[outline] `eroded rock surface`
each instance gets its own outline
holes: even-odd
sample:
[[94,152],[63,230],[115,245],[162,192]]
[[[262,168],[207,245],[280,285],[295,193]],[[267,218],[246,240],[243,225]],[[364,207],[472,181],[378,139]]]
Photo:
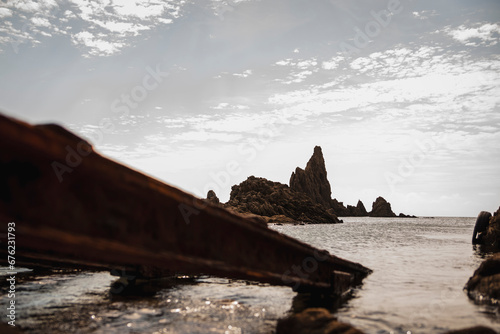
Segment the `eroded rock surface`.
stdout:
[[[316,223],[339,223],[338,218],[321,205],[314,202],[306,195],[302,193],[294,191],[287,185],[261,178],[251,176],[246,180],[238,185],[233,186],[230,196],[230,200],[224,205],[239,212],[246,213],[251,213],[262,216],[268,217],[279,216],[284,216],[299,222]],[[273,222],[278,222],[276,217]]]
[[324,157],[320,146],[316,146],[314,149],[314,153],[308,162],[304,170],[298,167],[296,169],[292,174],[290,180],[290,188],[295,191],[302,193],[310,197],[313,201],[322,205],[326,208],[331,208],[331,189],[330,184],[327,178],[327,174]]

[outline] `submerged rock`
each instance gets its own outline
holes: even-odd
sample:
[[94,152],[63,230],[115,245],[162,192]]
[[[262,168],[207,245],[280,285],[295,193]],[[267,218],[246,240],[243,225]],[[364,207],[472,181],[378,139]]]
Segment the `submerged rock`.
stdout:
[[292,333],[297,334],[360,334],[364,333],[345,323],[338,322],[334,316],[327,310],[323,308],[309,308],[297,314],[295,314],[286,318],[278,320],[276,334],[288,334]]
[[378,197],[372,205],[372,210],[369,214],[369,216],[374,217],[396,217],[396,214],[392,211],[390,203],[389,203],[382,197]]
[[465,287],[469,297],[479,303],[485,303],[495,305],[499,305],[500,297],[500,253],[497,253],[490,258],[484,261],[469,280]]
[[311,223],[339,223],[337,217],[321,205],[314,202],[305,194],[293,191],[287,185],[261,178],[250,176],[245,181],[238,185],[233,186],[230,196],[230,200],[224,205],[241,213],[250,213],[271,218],[274,216],[284,216],[297,221],[301,221]]
[[295,191],[302,193],[310,197],[313,201],[322,205],[326,208],[331,208],[331,189],[330,184],[327,178],[327,174],[324,157],[320,146],[316,146],[314,149],[314,153],[308,162],[304,170],[298,167],[296,169],[292,174],[290,180],[290,188]]

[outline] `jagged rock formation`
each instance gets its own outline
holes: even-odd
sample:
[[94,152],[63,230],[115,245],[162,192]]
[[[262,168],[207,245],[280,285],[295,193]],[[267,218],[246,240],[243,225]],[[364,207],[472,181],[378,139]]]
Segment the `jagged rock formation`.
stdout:
[[343,205],[343,202],[340,202],[336,199],[332,199],[330,203],[331,205],[331,207],[337,216],[350,216],[350,210]]
[[233,186],[230,196],[230,200],[224,205],[242,213],[250,213],[275,219],[275,221],[279,221],[276,216],[282,215],[292,219],[297,222],[318,223],[339,223],[338,218],[321,205],[312,201],[309,197],[302,193],[294,191],[286,185],[278,182],[273,182],[266,179],[250,176],[247,180],[238,185]]
[[[306,195],[315,202],[320,204],[327,209],[331,209],[336,216],[369,216],[378,217],[393,217],[397,216],[392,211],[390,204],[381,197],[377,198],[371,213],[369,214],[361,201],[358,201],[356,206],[349,205],[345,208],[344,204],[336,199],[331,199],[331,187],[327,177],[327,173],[324,159],[321,147],[316,146],[313,153],[304,170],[298,167],[292,174],[290,180],[290,188],[295,191]],[[401,214],[400,217],[414,217]]]
[[331,189],[330,184],[327,178],[327,174],[322,150],[320,146],[316,146],[314,149],[314,153],[308,162],[304,170],[298,167],[296,169],[292,174],[290,180],[290,188],[297,192],[303,193],[310,197],[313,201],[322,205],[326,208],[331,208]]
[[349,215],[352,216],[360,217],[364,216],[368,216],[368,212],[366,210],[364,204],[360,201],[362,200],[358,200],[358,202],[356,206],[354,206],[348,205],[347,208],[349,211]]
[[370,217],[396,217],[396,214],[392,211],[390,203],[389,203],[382,197],[378,197],[372,205],[372,210],[369,214]]
[[211,203],[216,205],[220,204],[220,202],[219,198],[218,198],[213,190],[209,190],[207,194],[207,196],[206,200]]

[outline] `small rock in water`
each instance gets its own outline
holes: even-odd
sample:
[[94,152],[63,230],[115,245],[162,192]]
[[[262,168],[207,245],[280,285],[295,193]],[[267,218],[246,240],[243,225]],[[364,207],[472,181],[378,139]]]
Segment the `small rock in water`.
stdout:
[[327,310],[323,308],[310,308],[299,313],[280,320],[278,322],[276,334],[287,334],[291,333],[298,334],[327,334],[331,333],[342,334],[363,334],[363,333],[350,325],[345,323],[338,322],[332,314]]

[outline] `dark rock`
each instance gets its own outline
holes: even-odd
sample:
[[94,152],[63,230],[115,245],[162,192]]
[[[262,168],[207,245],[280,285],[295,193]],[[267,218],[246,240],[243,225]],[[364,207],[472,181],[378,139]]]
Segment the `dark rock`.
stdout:
[[469,280],[465,287],[470,298],[480,303],[495,304],[500,300],[500,253],[497,253],[490,258],[484,261]]
[[286,318],[278,320],[276,334],[288,334],[292,333],[297,334],[361,334],[363,333],[350,325],[345,323],[338,322],[332,314],[327,310],[323,308],[309,308],[297,314],[295,314]]
[[496,252],[500,252],[500,207],[494,214],[489,221],[489,223],[485,233],[483,234],[482,241],[483,247],[485,251]]
[[398,217],[403,218],[419,218],[416,216],[412,215],[408,215],[401,213],[400,213]]
[[348,205],[347,208],[349,212],[349,216],[353,216],[357,217],[368,216],[368,214],[365,208],[363,203],[360,201],[362,200],[358,200],[358,202],[356,206],[354,206]]
[[392,211],[390,203],[387,202],[384,198],[380,197],[378,197],[375,202],[373,202],[372,206],[372,210],[369,214],[370,217],[396,217],[395,213]]
[[343,205],[343,202],[340,202],[336,200],[338,199],[334,199],[330,201],[331,209],[332,207],[334,213],[338,216],[350,216],[350,210]]
[[291,224],[296,224],[300,223],[298,221],[284,215],[276,215],[269,217],[263,216],[264,219],[266,219],[267,223],[278,224],[276,225]]
[[339,223],[338,218],[321,205],[312,201],[307,195],[292,190],[287,185],[261,178],[250,176],[247,180],[238,185],[233,186],[230,196],[230,200],[224,205],[239,212],[256,214],[261,216],[270,217],[282,215],[297,221],[301,221],[311,223]]
[[303,193],[310,197],[314,201],[322,205],[326,208],[331,208],[331,189],[330,184],[327,178],[327,173],[321,147],[315,146],[313,154],[306,166],[305,170],[297,167],[294,173],[292,173],[290,180],[290,188],[297,192]]
[[368,213],[364,205],[361,200],[358,200],[358,202],[356,206],[356,210],[358,216],[368,216]]
[[220,204],[220,202],[219,198],[218,198],[213,190],[209,190],[207,194],[207,198],[206,200],[211,203],[216,205]]
[[478,303],[497,304],[500,299],[500,253],[497,253],[482,263],[469,280],[465,286],[469,298],[473,299]]
[[497,332],[490,328],[482,326],[474,326],[476,327],[472,327],[464,329],[450,331],[445,333],[446,334],[497,334]]

